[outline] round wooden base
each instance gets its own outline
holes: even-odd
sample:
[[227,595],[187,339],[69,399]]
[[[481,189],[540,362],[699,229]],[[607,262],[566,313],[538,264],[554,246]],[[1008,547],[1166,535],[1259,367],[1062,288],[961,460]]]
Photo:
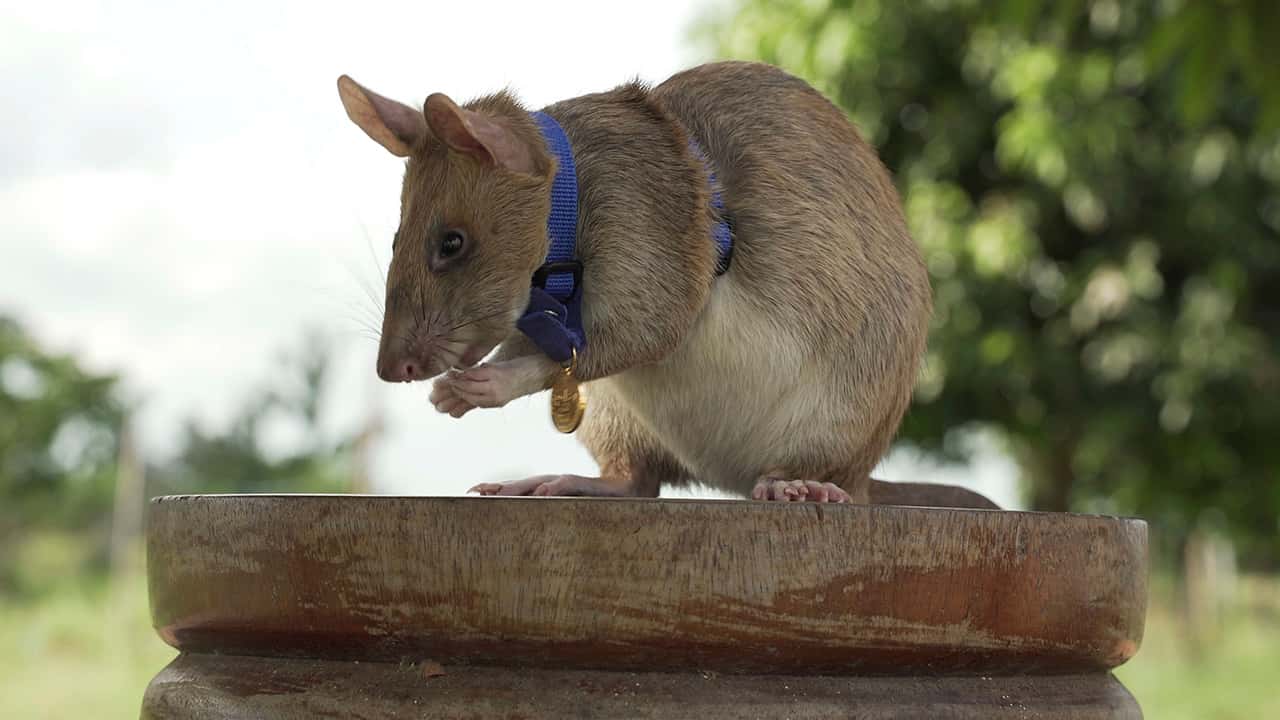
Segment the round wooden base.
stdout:
[[646,673],[463,667],[444,667],[444,675],[427,677],[422,666],[192,654],[179,657],[150,684],[144,703],[142,720],[186,720],[344,718],[568,719],[573,718],[674,720],[682,717],[700,720],[856,718],[866,720],[937,718],[952,720],[1008,720],[1034,718],[1069,720],[1140,719],[1142,715],[1130,694],[1108,673],[1055,676],[893,677],[718,675],[707,673]]
[[1142,521],[1104,517],[977,510],[714,501],[313,496],[203,496],[159,499],[149,509],[148,571],[156,631],[183,654],[154,680],[145,698],[143,717],[593,717],[1140,718],[1136,703],[1108,672],[1138,651],[1146,604],[1146,526]]

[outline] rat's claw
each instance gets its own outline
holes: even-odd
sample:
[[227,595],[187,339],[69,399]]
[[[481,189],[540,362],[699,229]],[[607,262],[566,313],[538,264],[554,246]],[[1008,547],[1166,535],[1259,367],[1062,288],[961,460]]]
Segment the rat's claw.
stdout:
[[443,414],[447,414],[458,419],[477,406],[458,393],[457,388],[453,385],[453,381],[446,377],[441,377],[434,382],[432,391],[429,396],[429,400],[437,411]]
[[453,385],[452,380],[449,376],[442,376],[436,378],[433,382],[431,391],[429,395],[429,401],[438,408],[441,404],[458,397]]
[[814,481],[805,481],[805,486],[807,490],[807,496],[817,502],[828,502],[829,490],[821,483]]
[[787,480],[772,478],[764,478],[757,485],[752,496],[759,494],[761,500],[790,501],[797,497],[797,493]]
[[519,496],[533,494],[537,488],[557,476],[538,476],[515,481],[498,483],[499,482],[489,482],[477,484],[468,492],[474,492],[487,496]]
[[542,475],[504,483],[482,483],[473,487],[469,492],[476,492],[482,495],[519,496],[620,496],[626,494],[620,487],[618,479],[588,477],[573,475]]
[[773,475],[766,475],[760,479],[752,490],[751,497],[756,500],[767,500],[789,502],[797,502],[846,503],[851,502],[851,497],[844,490],[834,483],[809,480],[790,480]]
[[458,418],[462,417],[465,413],[476,407],[463,398],[450,398],[440,403],[435,406],[437,411]]

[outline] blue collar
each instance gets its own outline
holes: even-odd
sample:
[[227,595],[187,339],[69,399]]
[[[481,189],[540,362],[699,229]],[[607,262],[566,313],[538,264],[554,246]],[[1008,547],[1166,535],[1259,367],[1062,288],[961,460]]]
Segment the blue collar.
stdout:
[[567,137],[557,122],[544,112],[536,112],[531,115],[539,125],[549,150],[557,159],[557,170],[551,188],[551,208],[548,220],[549,249],[545,262],[533,276],[528,307],[517,323],[517,328],[528,337],[551,359],[562,364],[568,364],[575,351],[581,351],[586,342],[581,313],[582,264],[575,256],[578,209],[578,183],[572,150]]
[[712,236],[718,251],[716,271],[717,276],[724,274],[728,271],[731,261],[733,249],[733,237],[731,228],[728,221],[720,185],[716,177],[715,171],[706,155],[690,134],[689,142],[690,148],[694,155],[702,161],[708,173],[711,194],[710,203],[715,212],[716,222],[712,229]]
[[[555,120],[543,112],[531,113],[542,132],[548,149],[557,159],[557,171],[551,188],[551,208],[548,220],[549,251],[544,263],[533,276],[528,307],[517,321],[517,328],[551,359],[566,365],[576,351],[581,351],[587,342],[582,323],[582,265],[575,253],[578,213],[578,181],[571,145],[563,130]],[[709,161],[696,142],[690,137],[690,148],[706,165],[712,189],[711,203],[718,219],[711,232],[718,249],[717,276],[728,271],[733,248],[732,231],[726,219],[722,195]]]

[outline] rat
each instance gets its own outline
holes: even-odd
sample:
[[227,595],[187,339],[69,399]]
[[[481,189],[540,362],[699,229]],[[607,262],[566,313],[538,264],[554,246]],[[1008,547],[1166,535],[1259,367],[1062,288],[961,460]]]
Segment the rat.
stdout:
[[[908,230],[890,174],[842,111],[805,81],[770,64],[732,61],[699,65],[652,86],[636,81],[549,105],[532,114],[506,89],[460,105],[443,93],[430,94],[420,110],[370,91],[344,74],[337,84],[346,113],[368,136],[405,162],[398,229],[393,240],[376,373],[387,382],[433,381],[429,399],[436,410],[458,418],[477,408],[496,408],[564,381],[581,388],[588,402],[577,435],[599,465],[600,476],[546,475],[473,487],[481,495],[658,496],[661,485],[700,484],[758,500],[994,506],[981,496],[959,488],[874,482],[869,474],[885,454],[910,403],[931,317],[931,291],[925,264]],[[558,241],[549,230],[564,205],[562,190],[573,195],[567,231],[571,264],[546,265]],[[572,299],[536,310],[547,272],[571,274]],[[549,319],[559,339],[555,350],[521,323]]]

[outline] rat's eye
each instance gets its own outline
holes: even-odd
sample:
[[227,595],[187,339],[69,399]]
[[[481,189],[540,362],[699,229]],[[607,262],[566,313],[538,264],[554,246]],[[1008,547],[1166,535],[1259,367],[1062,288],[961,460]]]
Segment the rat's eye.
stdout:
[[441,258],[449,258],[455,256],[463,249],[465,240],[464,236],[460,230],[446,230],[440,242],[439,250]]
[[427,245],[427,264],[430,271],[434,273],[440,273],[448,270],[464,260],[469,250],[466,233],[460,229],[454,228],[431,231]]

